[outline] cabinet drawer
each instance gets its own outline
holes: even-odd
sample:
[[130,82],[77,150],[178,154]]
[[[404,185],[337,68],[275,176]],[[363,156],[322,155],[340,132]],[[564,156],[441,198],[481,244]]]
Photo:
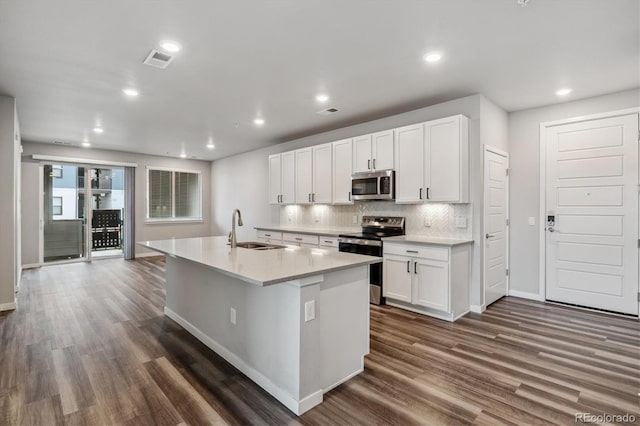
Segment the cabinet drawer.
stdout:
[[385,241],[383,247],[384,254],[391,254],[404,256],[408,256],[416,258],[421,258],[445,261],[449,261],[449,252],[448,248],[420,245],[399,244],[387,243]]
[[283,237],[283,233],[278,231],[257,230],[257,238],[264,239],[268,239],[274,241],[281,241]]
[[291,233],[282,233],[283,241],[293,243],[318,246],[319,242],[319,237],[316,235],[299,234]]
[[321,247],[327,247],[338,248],[338,238],[336,237],[319,236],[319,242]]

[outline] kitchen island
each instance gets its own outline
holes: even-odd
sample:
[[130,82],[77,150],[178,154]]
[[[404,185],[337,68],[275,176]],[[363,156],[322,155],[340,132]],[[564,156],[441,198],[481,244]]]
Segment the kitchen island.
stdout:
[[142,242],[138,244],[166,255],[166,298],[165,313],[206,345],[233,365],[295,413],[299,415],[322,402],[324,393],[363,371],[364,357],[369,351],[369,265],[381,262],[381,258],[302,247],[284,247],[267,250],[229,247],[226,237],[203,237]]

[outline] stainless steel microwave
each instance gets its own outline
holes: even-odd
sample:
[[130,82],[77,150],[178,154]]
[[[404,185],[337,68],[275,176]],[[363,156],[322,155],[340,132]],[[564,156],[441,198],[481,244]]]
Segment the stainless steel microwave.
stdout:
[[383,170],[382,171],[355,173],[352,176],[351,195],[354,200],[395,200],[395,171],[391,170]]

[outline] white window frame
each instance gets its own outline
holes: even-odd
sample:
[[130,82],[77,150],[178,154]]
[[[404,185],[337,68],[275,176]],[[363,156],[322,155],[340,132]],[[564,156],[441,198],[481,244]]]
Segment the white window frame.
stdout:
[[[63,197],[61,196],[52,196],[52,216],[61,216],[64,214],[63,211],[63,204],[64,206]],[[60,201],[60,205],[58,206],[54,205],[53,200],[55,199],[59,199]],[[55,214],[54,209],[56,207],[60,207],[60,213]]]
[[[203,199],[202,194],[202,172],[197,170],[182,169],[151,166],[146,166],[145,174],[146,186],[146,212],[145,223],[149,224],[178,223],[203,223],[202,212]],[[151,170],[162,171],[167,171],[172,172],[172,179],[171,181],[174,186],[172,189],[172,218],[151,218],[149,208],[150,199],[149,182],[150,184],[149,174]],[[199,195],[198,216],[196,217],[183,217],[175,218],[175,173],[190,173],[198,175],[198,191]]]

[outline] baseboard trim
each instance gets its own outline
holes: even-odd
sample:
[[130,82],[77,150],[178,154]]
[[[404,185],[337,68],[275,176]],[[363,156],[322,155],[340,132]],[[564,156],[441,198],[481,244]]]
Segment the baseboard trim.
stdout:
[[22,270],[38,268],[42,266],[38,263],[32,263],[30,264],[26,264],[22,265]]
[[285,391],[281,389],[268,378],[256,370],[239,357],[234,354],[225,347],[205,334],[188,321],[166,306],[164,310],[165,315],[174,320],[204,344],[238,369],[265,390],[273,396],[290,410],[298,416],[319,404],[323,401],[323,390],[319,390],[311,394],[300,400],[297,400]]
[[151,252],[147,253],[136,254],[135,257],[135,258],[154,257],[165,256],[164,254],[157,252]]
[[15,300],[14,302],[4,303],[5,304],[0,304],[0,312],[4,311],[8,311],[17,309],[17,304]]
[[485,303],[481,305],[471,305],[470,307],[470,311],[474,313],[483,313],[486,309]]
[[536,293],[532,293],[515,290],[510,289],[508,295],[511,296],[516,297],[544,302],[545,300],[542,296]]

